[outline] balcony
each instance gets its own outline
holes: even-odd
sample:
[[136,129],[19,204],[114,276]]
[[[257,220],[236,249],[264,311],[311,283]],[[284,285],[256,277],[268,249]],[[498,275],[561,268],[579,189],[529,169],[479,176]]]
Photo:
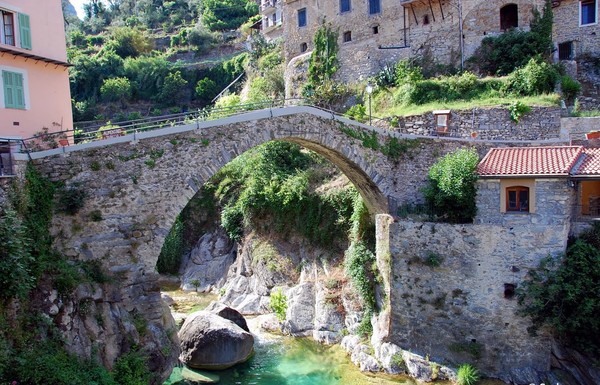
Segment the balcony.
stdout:
[[271,13],[276,10],[277,0],[266,0],[268,1],[263,1],[261,4],[261,13],[263,14],[267,13]]

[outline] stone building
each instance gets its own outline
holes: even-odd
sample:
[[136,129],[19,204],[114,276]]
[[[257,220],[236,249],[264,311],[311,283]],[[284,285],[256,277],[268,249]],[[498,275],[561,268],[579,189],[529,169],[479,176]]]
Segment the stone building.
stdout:
[[282,37],[282,0],[262,0],[260,4],[260,13],[262,17],[261,24],[261,31],[266,40],[269,41]]
[[477,204],[478,212],[474,224],[498,224],[508,227],[516,225],[544,226],[558,223],[571,224],[571,233],[577,233],[582,226],[600,218],[600,148],[577,146],[563,146],[559,147],[497,148],[491,149],[478,166],[479,175]]
[[326,21],[339,31],[339,51],[340,69],[337,76],[341,81],[356,80],[374,75],[387,64],[395,63],[401,59],[417,56],[424,56],[435,62],[452,65],[459,68],[463,60],[471,56],[486,36],[497,35],[512,28],[528,30],[532,17],[532,10],[536,7],[541,10],[545,0],[526,1],[522,0],[482,1],[478,0],[433,0],[427,1],[403,0],[399,2],[392,0],[341,0],[330,2],[315,0],[285,0],[282,6],[285,60],[289,63],[292,59],[312,50],[313,37],[317,29]]
[[553,14],[554,18],[553,39],[557,48],[554,54],[556,60],[572,60],[583,54],[588,54],[594,56],[600,55],[600,27],[598,23],[598,0],[561,0],[554,2]]

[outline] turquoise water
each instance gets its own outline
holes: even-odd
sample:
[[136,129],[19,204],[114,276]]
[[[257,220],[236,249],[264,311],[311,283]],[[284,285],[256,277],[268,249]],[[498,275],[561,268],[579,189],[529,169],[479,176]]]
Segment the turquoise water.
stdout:
[[[275,341],[263,342],[255,344],[255,355],[247,362],[226,370],[212,372],[220,377],[220,384],[243,385],[364,385],[371,384],[386,385],[401,384],[412,385],[416,383],[409,378],[402,376],[386,376],[382,375],[372,376],[363,374],[352,364],[344,351],[338,346],[325,346],[308,339],[281,338]],[[180,374],[181,369],[177,367],[165,385],[175,384],[181,379]]]

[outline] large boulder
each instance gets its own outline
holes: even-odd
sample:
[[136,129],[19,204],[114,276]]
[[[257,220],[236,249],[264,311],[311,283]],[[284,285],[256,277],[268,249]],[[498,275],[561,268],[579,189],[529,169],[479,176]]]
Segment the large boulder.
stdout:
[[214,301],[203,310],[208,311],[221,317],[229,320],[233,322],[241,328],[247,332],[250,332],[246,321],[242,314],[241,314],[236,310],[222,303]]
[[188,367],[199,369],[218,370],[225,369],[249,359],[253,352],[254,339],[252,334],[242,329],[232,321],[206,311],[200,311],[192,314],[186,319],[178,334],[180,341],[181,350],[180,361]]

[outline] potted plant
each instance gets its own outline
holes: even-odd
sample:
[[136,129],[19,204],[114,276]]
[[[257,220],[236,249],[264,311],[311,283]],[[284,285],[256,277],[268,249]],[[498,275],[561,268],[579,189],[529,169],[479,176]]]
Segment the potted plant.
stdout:
[[600,131],[594,130],[595,131],[591,131],[587,133],[586,134],[586,138],[587,140],[594,139],[600,139]]

